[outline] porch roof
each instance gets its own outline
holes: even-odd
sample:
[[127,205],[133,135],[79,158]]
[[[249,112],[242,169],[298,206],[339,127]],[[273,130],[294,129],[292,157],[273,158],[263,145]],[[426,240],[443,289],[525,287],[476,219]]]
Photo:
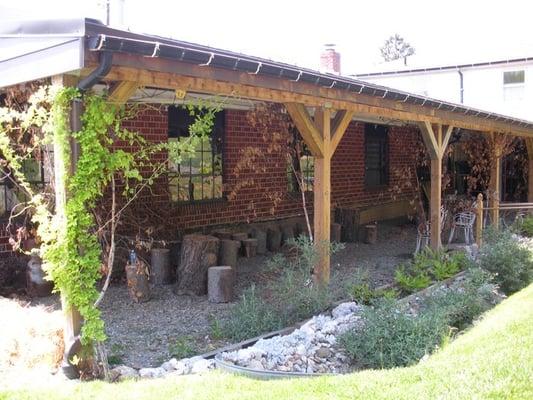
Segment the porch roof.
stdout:
[[98,53],[113,52],[113,67],[103,80],[136,82],[140,85],[230,96],[285,103],[295,102],[310,106],[328,107],[353,111],[354,118],[377,117],[412,122],[426,122],[444,124],[481,131],[497,131],[533,137],[533,122],[485,111],[332,74],[322,73],[309,69],[265,59],[177,40],[113,29],[91,19],[20,22],[7,23],[0,31],[3,53],[0,57],[0,87],[63,73],[88,75],[98,63]]

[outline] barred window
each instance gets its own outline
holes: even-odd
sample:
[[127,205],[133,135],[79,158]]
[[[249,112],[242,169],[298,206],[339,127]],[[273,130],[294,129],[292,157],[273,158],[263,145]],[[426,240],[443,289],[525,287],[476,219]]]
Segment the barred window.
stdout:
[[[23,160],[22,165],[22,171],[28,182],[33,187],[39,191],[43,189],[50,184],[51,170],[51,162],[47,162],[53,158],[53,151],[48,151],[38,150],[36,154]],[[0,166],[0,217],[7,218],[16,206],[29,200],[26,195],[19,187],[10,169],[4,166]]]
[[386,126],[374,124],[365,124],[365,185],[368,187],[378,187],[388,184],[389,168],[388,145],[388,127]]
[[[185,202],[219,199],[223,197],[223,157],[222,153],[224,132],[224,110],[216,113],[213,133],[199,141],[193,153],[184,156],[180,164],[170,159],[169,188],[172,201]],[[168,140],[183,142],[190,138],[189,127],[195,121],[187,109],[181,106],[168,106]]]

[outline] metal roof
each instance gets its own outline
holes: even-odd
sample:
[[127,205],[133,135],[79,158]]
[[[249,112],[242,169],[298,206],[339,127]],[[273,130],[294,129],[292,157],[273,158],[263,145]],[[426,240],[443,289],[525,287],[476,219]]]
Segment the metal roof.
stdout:
[[[21,41],[37,37],[50,40],[61,36],[75,38],[84,37],[83,47],[92,52],[106,51],[133,54],[156,58],[165,58],[187,63],[260,75],[298,82],[302,82],[328,88],[333,88],[395,101],[418,105],[425,107],[479,117],[525,128],[533,128],[532,122],[436,99],[386,87],[352,78],[323,73],[310,69],[220,49],[152,35],[139,34],[107,27],[98,21],[90,19],[66,21],[61,20],[14,23],[0,27],[0,38],[17,39]],[[2,72],[4,60],[0,59],[0,72]],[[2,82],[0,77],[0,87]]]

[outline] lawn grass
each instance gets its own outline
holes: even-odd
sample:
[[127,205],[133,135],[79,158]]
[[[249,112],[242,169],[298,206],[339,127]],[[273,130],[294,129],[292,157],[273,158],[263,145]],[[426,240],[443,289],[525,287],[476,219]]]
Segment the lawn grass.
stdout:
[[344,376],[271,381],[258,381],[219,372],[215,372],[200,376],[187,376],[171,379],[131,382],[116,384],[97,382],[78,384],[70,383],[61,387],[53,387],[44,389],[32,388],[14,392],[0,392],[0,399],[195,399],[266,399],[399,399],[533,399],[533,284],[514,295],[486,314],[480,322],[457,339],[423,362],[414,367],[366,371]]

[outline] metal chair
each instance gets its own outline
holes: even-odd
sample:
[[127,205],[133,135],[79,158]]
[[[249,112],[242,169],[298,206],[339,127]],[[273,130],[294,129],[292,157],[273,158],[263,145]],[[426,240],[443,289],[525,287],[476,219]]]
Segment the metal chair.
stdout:
[[[427,247],[429,245],[429,241],[431,234],[431,226],[429,221],[427,221],[419,225],[417,231],[417,241],[416,248],[414,254],[417,254],[421,248]],[[447,211],[442,205],[440,208],[440,216],[441,234],[442,232],[447,215]]]
[[476,218],[476,213],[471,211],[465,211],[454,215],[448,243],[449,244],[452,242],[454,237],[456,228],[462,229],[464,234],[466,244],[474,243],[474,225]]

